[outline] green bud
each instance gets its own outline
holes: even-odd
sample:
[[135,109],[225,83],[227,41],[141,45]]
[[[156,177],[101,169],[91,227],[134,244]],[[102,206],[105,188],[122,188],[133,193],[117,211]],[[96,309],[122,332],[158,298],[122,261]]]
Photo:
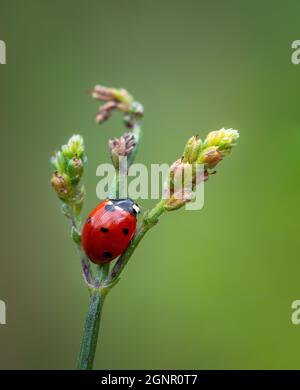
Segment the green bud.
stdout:
[[133,99],[133,98],[126,89],[123,88],[119,89],[112,88],[111,91],[113,96],[113,100],[129,105],[132,103]]
[[69,140],[67,144],[62,146],[62,155],[63,155],[65,159],[70,159],[74,157],[82,158],[84,153],[84,147],[83,138],[79,135],[73,135]]
[[51,183],[58,196],[63,200],[69,200],[71,196],[72,192],[72,186],[69,177],[64,173],[55,172],[52,177],[51,179]]
[[205,164],[206,169],[207,168],[211,168],[215,167],[222,158],[222,155],[217,146],[210,146],[203,150],[200,154],[198,158],[197,162],[201,164]]
[[52,157],[51,155],[50,161],[54,171],[64,172],[66,167],[66,162],[63,155],[61,151],[56,151]]
[[202,142],[199,136],[198,135],[194,135],[196,136],[191,137],[186,144],[185,149],[183,155],[183,162],[185,162],[192,163],[196,161],[200,152],[202,146]]
[[84,166],[83,165],[83,161],[77,157],[75,155],[73,158],[67,161],[67,173],[69,176],[72,184],[75,185],[78,183],[83,173]]
[[231,129],[224,129],[224,128],[217,131],[213,131],[209,133],[204,143],[204,147],[217,146],[219,151],[221,151],[222,156],[225,156],[229,154],[231,150],[236,144],[237,139],[239,138],[239,134],[237,130]]

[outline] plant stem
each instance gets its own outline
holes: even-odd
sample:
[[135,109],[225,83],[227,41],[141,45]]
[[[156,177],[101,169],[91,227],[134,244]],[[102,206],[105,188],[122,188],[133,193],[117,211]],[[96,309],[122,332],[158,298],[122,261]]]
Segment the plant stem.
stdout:
[[[93,277],[90,262],[82,248],[81,239],[80,240],[76,240],[73,238],[76,244],[80,259],[83,273],[83,277],[85,282],[88,286],[88,288],[93,282]],[[73,205],[70,209],[70,216],[72,229],[74,230],[78,238],[79,237],[81,237],[81,226],[80,216],[76,215],[75,207]]]
[[102,309],[105,296],[105,293],[102,293],[100,289],[95,289],[92,293],[90,298],[90,302],[85,325],[84,330],[84,334],[81,343],[80,351],[78,359],[78,369],[83,370],[90,370],[93,368],[93,364],[95,355],[98,338]]
[[127,164],[125,172],[123,171],[121,165],[119,168],[116,172],[111,184],[110,185],[109,194],[109,198],[114,199],[119,199],[121,195],[122,198],[123,197],[123,193],[126,189],[123,184],[122,180],[124,177],[128,172],[128,170],[134,161],[142,135],[142,129],[139,123],[139,122],[136,121],[133,126],[132,133],[134,134],[135,138],[135,146],[133,150],[129,156],[127,160]]
[[110,267],[110,265],[111,264],[107,263],[102,265],[97,265],[96,274],[94,284],[95,288],[99,288],[108,275]]

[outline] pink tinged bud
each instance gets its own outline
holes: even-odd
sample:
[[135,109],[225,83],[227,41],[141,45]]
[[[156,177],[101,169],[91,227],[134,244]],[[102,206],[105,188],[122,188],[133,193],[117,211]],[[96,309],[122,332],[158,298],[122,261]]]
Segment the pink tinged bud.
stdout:
[[51,183],[54,189],[59,197],[64,200],[68,200],[70,197],[72,190],[72,185],[71,185],[69,177],[65,174],[63,173],[55,172],[52,177],[51,179]]
[[119,161],[120,157],[129,156],[132,152],[135,146],[136,146],[136,142],[135,137],[133,133],[125,133],[118,139],[119,138],[110,139],[109,142],[109,149],[112,161],[115,167],[118,168],[119,166]]
[[106,103],[101,107],[100,107],[96,116],[96,123],[100,124],[110,118],[112,111],[116,109],[135,118],[140,118],[143,113],[143,108],[141,104],[134,102],[133,98],[126,89],[120,88],[122,89],[111,88],[105,87],[97,84],[91,92],[92,97],[97,100],[103,101]]
[[211,169],[212,168],[216,166],[222,158],[222,154],[219,150],[217,146],[212,146],[207,148],[202,151],[198,158],[198,163],[205,164],[206,167]]
[[184,167],[186,163],[183,163],[182,159],[178,159],[172,164],[169,171],[170,178],[170,182],[171,192],[174,187],[175,179],[183,176]]
[[117,103],[113,101],[109,101],[99,108],[99,109],[96,115],[96,123],[100,124],[101,123],[102,123],[108,119],[110,118],[112,111],[118,107],[118,103]]
[[92,97],[97,100],[106,101],[114,100],[115,98],[114,90],[113,88],[105,87],[97,84],[91,92]]
[[91,90],[91,95],[94,99],[102,101],[113,101],[121,103],[128,105],[132,103],[133,99],[132,97],[127,90],[123,88],[119,89],[107,87],[99,85],[96,85],[92,91]]
[[171,194],[171,198],[175,194],[180,194],[180,192],[184,191],[185,195],[184,199],[187,200],[187,194],[193,190],[195,181],[195,172],[193,164],[183,162],[181,158],[180,160],[175,161],[170,168],[169,175],[169,181],[165,185],[165,193]]

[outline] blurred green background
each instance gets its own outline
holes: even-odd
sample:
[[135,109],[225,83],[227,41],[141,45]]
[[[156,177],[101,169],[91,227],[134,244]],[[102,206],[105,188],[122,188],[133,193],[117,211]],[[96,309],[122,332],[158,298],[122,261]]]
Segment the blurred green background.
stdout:
[[[203,136],[210,130],[228,127],[239,128],[241,135],[238,145],[206,185],[204,210],[191,212],[183,210],[165,215],[157,227],[147,235],[133,256],[119,284],[109,295],[105,304],[95,367],[103,369],[300,369],[300,327],[291,323],[291,302],[300,298],[299,219],[300,66],[291,64],[291,42],[299,38],[300,1],[226,1],[128,0],[124,1],[80,0],[0,0],[0,38],[7,44],[7,65],[0,65],[1,193],[2,203],[0,298],[7,303],[7,325],[0,327],[0,369],[75,369],[88,300],[75,248],[69,237],[68,222],[59,211],[60,205],[49,184],[50,173],[49,155],[75,132],[83,135],[89,160],[84,179],[88,195],[85,203],[84,216],[96,205],[96,166],[108,160],[107,139],[123,132],[120,114],[115,114],[111,121],[99,127],[93,122],[98,106],[84,91],[97,83],[126,88],[145,106],[144,135],[136,162],[147,163],[171,163],[180,156],[186,140],[197,131]],[[141,201],[144,211],[155,201]]]

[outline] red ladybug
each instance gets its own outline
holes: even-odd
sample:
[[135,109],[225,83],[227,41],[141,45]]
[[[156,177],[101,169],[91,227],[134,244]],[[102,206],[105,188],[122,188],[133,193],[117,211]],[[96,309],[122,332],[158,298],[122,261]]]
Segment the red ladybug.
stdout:
[[100,203],[89,215],[83,227],[82,236],[82,244],[85,252],[91,261],[97,264],[103,264],[109,262],[123,253],[134,236],[136,228],[136,215],[140,211],[138,206],[130,199],[119,199],[117,200],[109,199]]

